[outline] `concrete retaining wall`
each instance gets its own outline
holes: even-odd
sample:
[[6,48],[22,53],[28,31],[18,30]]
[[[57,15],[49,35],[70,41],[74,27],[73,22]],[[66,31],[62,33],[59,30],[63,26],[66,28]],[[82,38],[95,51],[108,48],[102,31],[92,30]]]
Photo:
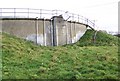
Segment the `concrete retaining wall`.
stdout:
[[0,20],[1,23],[2,21],[2,31],[16,36],[22,38],[33,41],[38,44],[45,46],[51,46],[55,45],[55,46],[67,44],[74,43],[78,41],[83,35],[86,31],[87,30],[86,25],[80,23],[68,21],[66,21],[61,17],[57,16],[59,17],[53,17],[53,20],[47,19],[46,20],[42,19],[24,19],[20,18],[14,19],[15,18],[11,19],[13,18],[4,19]]

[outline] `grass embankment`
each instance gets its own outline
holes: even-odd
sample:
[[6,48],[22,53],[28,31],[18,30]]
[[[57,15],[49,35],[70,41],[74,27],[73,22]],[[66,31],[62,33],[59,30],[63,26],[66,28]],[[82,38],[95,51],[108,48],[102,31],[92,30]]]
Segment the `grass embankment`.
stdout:
[[100,32],[98,32],[97,37],[96,44],[94,44],[90,41],[92,40],[91,38],[93,35],[93,31],[90,30],[86,32],[86,33],[81,39],[81,40],[76,43],[71,45],[67,45],[55,47],[50,47],[38,46],[32,43],[33,42],[26,41],[10,35],[3,33],[2,36],[2,57],[3,71],[2,69],[3,75],[3,79],[109,79],[117,79],[118,77],[118,54],[117,37],[114,37],[110,35]]

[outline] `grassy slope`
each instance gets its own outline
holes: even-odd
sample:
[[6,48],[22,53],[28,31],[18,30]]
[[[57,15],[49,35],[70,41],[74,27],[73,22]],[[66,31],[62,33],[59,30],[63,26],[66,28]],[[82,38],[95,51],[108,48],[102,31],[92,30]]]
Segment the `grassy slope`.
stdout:
[[[74,44],[70,45],[61,46],[55,47],[51,47],[37,46],[30,42],[3,33],[2,38],[2,44],[3,68],[3,79],[9,79],[7,78],[14,79],[47,79],[59,79],[57,78],[64,79],[89,79],[87,78],[96,79],[109,78],[116,79],[118,74],[118,66],[117,68],[118,60],[118,55],[117,38],[110,35],[108,35],[100,32],[99,31],[98,36],[101,35],[103,36],[98,37],[96,46],[93,46],[96,44],[91,43],[91,35],[94,33],[90,33],[93,31],[87,31],[84,37],[82,37],[80,41]],[[107,38],[103,40],[102,38]],[[99,44],[100,46],[97,45]]]
[[118,38],[114,36],[108,34],[100,31],[97,32],[96,37],[95,43],[93,42],[93,38],[95,31],[91,30],[88,30],[82,38],[81,36],[81,39],[76,43],[75,44],[75,45],[80,46],[109,46],[118,45]]

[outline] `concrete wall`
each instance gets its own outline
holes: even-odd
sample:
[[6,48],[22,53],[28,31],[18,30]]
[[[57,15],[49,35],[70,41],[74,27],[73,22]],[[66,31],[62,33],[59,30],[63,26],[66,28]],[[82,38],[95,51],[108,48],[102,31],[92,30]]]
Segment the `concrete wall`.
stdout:
[[118,3],[118,32],[120,35],[120,0]]
[[0,32],[2,32],[2,20],[0,20]]
[[34,42],[40,44],[38,45],[49,46],[53,46],[53,44],[58,45],[56,46],[61,45],[68,44],[77,42],[83,35],[86,31],[87,29],[85,25],[75,22],[66,21],[61,17],[53,17],[53,20],[47,19],[46,20],[42,19],[37,19],[39,20],[33,19],[4,19],[0,20],[1,23],[2,21],[2,31],[16,36],[22,38],[33,41]]
[[51,45],[49,28],[50,26],[50,21],[48,20],[42,20],[44,19],[38,20],[38,35],[37,40],[36,39],[36,26],[37,20],[35,19],[24,19],[26,20],[22,19],[8,19],[10,20],[6,19],[2,19],[4,20],[1,20],[0,21],[2,21],[2,31],[16,36],[19,37],[29,40],[36,42],[37,41],[37,43],[41,45]]

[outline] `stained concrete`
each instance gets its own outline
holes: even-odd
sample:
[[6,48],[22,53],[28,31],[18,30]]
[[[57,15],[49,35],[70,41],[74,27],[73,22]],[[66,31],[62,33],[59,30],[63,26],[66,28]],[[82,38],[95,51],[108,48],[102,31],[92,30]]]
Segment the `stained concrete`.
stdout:
[[[14,18],[4,19],[0,20],[0,21],[2,24],[2,31],[21,38],[28,40],[30,40],[36,43],[36,40],[38,44],[44,46],[53,46],[55,43],[55,46],[61,45],[74,43],[78,41],[84,34],[86,31],[87,30],[86,25],[76,22],[69,21],[65,21],[62,17],[56,16],[57,17],[53,17],[52,20],[48,19],[23,19],[19,18],[15,19]],[[38,32],[37,32],[36,28],[38,22]]]

